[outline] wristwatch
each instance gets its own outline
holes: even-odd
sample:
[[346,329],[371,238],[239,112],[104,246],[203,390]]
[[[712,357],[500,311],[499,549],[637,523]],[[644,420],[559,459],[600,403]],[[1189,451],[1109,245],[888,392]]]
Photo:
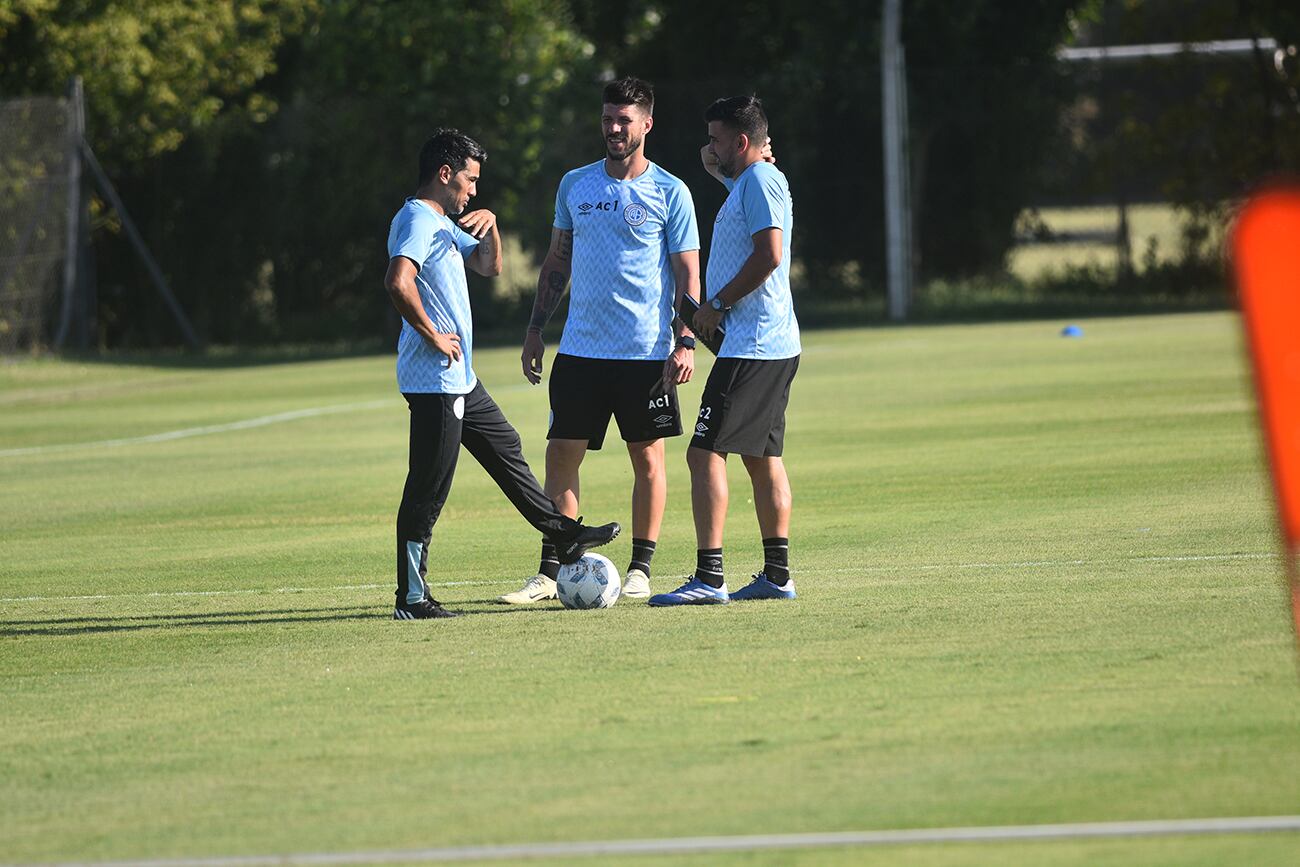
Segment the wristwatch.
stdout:
[[685,348],[689,350],[695,350],[697,343],[695,337],[683,335],[676,338],[675,344],[675,348]]
[[715,296],[714,298],[710,300],[710,306],[716,311],[724,313],[731,309],[729,305],[725,305],[720,297]]

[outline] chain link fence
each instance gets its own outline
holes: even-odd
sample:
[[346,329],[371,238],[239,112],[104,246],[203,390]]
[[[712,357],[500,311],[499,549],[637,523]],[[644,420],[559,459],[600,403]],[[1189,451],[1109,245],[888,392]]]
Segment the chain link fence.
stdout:
[[11,355],[45,345],[52,340],[68,244],[68,214],[77,210],[69,207],[69,161],[72,131],[67,99],[39,97],[0,101],[0,355]]

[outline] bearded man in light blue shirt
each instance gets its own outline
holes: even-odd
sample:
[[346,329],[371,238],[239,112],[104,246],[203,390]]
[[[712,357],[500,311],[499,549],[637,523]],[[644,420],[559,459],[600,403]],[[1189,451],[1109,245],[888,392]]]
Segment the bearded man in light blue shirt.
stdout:
[[[612,415],[632,463],[632,549],[621,594],[630,598],[649,597],[651,568],[667,496],[663,439],[683,434],[676,387],[692,379],[695,339],[674,315],[683,294],[699,299],[698,230],[691,194],[683,182],[647,158],[644,143],[653,126],[654,94],[649,83],[633,77],[610,82],[602,93],[603,158],[568,172],[559,183],[550,249],[542,265],[536,300],[521,353],[523,375],[533,384],[541,382],[545,350],[541,332],[571,283],[569,307],[559,348],[549,374],[550,410],[545,489],[565,515],[578,514],[579,470],[588,451],[600,450]],[[559,563],[551,546],[543,544],[538,570],[519,590],[498,597],[505,604],[530,604],[555,597]]]

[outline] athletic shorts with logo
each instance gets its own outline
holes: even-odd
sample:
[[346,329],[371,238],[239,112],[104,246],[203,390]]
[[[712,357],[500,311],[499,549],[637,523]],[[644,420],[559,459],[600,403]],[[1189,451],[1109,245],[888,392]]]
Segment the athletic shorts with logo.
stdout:
[[556,355],[549,382],[551,417],[548,439],[588,440],[588,449],[600,450],[612,415],[617,422],[621,438],[627,442],[641,442],[682,435],[682,427],[676,387],[662,393],[658,387],[663,374],[664,361],[597,359],[561,354]]
[[799,355],[787,359],[769,360],[734,358],[720,358],[716,360],[703,390],[700,411],[691,441],[692,447],[723,453],[734,453],[757,457],[776,457],[782,455],[785,425],[785,411],[788,404],[791,384],[799,367]]

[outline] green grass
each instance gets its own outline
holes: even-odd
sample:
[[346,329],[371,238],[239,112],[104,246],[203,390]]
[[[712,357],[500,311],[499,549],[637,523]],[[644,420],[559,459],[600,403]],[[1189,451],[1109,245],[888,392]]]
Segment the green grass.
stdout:
[[[504,609],[489,602],[534,569],[538,541],[467,455],[435,535],[431,577],[443,602],[476,615],[429,624],[390,622],[393,517],[405,468],[405,417],[388,356],[240,366],[29,361],[0,365],[0,450],[127,438],[319,407],[370,404],[324,416],[171,441],[0,457],[0,859],[12,862],[368,850],[491,843],[1287,814],[1300,812],[1300,707],[1294,650],[1236,320],[1225,313],[1084,321],[1084,340],[1059,339],[1059,322],[833,331],[810,334],[788,417],[787,460],[795,496],[792,555],[800,601],[658,611],[625,602],[606,612]],[[663,865],[1294,863],[1300,836],[1267,836],[928,846],[642,858]],[[521,433],[535,468],[544,452],[545,391],[523,385],[515,349],[476,352],[476,368]],[[655,562],[656,586],[666,588],[694,564],[683,440],[670,443],[670,505]],[[584,466],[583,511],[591,520],[628,520],[629,465],[614,441]],[[726,562],[732,587],[744,582],[762,554],[742,467],[734,460]],[[626,537],[610,547],[621,568],[630,548]],[[682,402],[697,405],[703,368]]]

